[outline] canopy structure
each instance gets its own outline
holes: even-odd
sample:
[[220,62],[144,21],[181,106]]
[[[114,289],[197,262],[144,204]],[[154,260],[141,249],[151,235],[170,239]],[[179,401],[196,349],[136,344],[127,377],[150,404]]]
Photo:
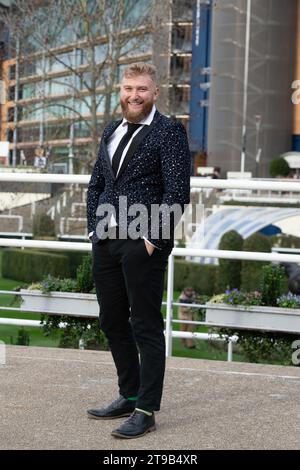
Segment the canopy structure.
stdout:
[[[237,231],[244,239],[256,232],[270,225],[290,217],[300,216],[300,209],[292,208],[256,207],[247,207],[229,206],[231,207],[222,206],[221,208],[203,220],[193,235],[187,247],[190,248],[217,249],[221,238],[223,234],[231,230]],[[207,264],[218,264],[217,259],[207,258],[200,258],[196,261]]]
[[287,162],[290,168],[294,170],[299,170],[300,168],[300,152],[292,151],[293,152],[288,152],[282,155],[282,156]]

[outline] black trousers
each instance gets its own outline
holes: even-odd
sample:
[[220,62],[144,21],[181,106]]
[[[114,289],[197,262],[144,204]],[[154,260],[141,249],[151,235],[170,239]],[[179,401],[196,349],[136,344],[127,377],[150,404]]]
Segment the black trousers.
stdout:
[[144,239],[132,240],[107,239],[93,245],[93,273],[100,310],[100,327],[107,337],[117,371],[119,390],[121,395],[126,398],[134,396],[138,397],[136,406],[150,412],[159,410],[161,401],[165,368],[165,351],[164,324],[160,309],[162,300],[164,275],[171,248],[161,250],[155,249],[151,257],[147,252]]

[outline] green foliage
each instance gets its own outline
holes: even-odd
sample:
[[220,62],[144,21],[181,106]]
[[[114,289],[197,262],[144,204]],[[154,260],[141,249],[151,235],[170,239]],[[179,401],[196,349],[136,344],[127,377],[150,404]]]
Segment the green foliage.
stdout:
[[[40,289],[45,293],[53,291],[64,292],[74,292],[89,293],[94,290],[94,283],[92,273],[92,259],[91,255],[83,257],[82,263],[77,270],[77,279],[55,277],[51,275],[46,276],[35,288]],[[30,288],[34,288],[34,284],[28,287]]]
[[281,295],[277,300],[277,304],[279,307],[288,308],[295,308],[299,309],[300,307],[300,296],[290,293],[286,294],[288,295]]
[[[77,282],[77,280],[66,278],[62,279],[54,277],[50,275],[48,275],[48,276],[44,278],[40,284],[39,283],[38,288],[42,290],[43,293],[52,292],[50,291],[63,292],[79,292]],[[34,287],[30,285],[31,289]]]
[[[267,264],[266,262],[254,261],[248,261],[242,260],[241,282],[241,286],[243,290],[250,291],[256,290],[261,284],[262,280],[262,267]],[[265,236],[259,233],[254,233],[244,241],[243,251],[258,252],[271,252],[271,243],[269,239]]]
[[290,168],[288,164],[285,159],[282,157],[280,158],[276,158],[271,161],[269,169],[271,177],[276,178],[274,177],[281,176],[288,176],[290,173]]
[[76,278],[77,270],[83,259],[86,255],[86,252],[71,251],[67,251],[63,254],[68,257],[69,261],[69,265],[70,275],[71,278]]
[[88,293],[89,292],[93,289],[94,285],[94,283],[92,271],[92,256],[90,253],[89,255],[84,257],[80,266],[78,267],[77,272],[77,285],[79,292],[84,292]]
[[[187,286],[191,286],[197,293],[210,296],[214,294],[217,284],[217,278],[218,266],[212,265],[202,265],[190,262],[180,259],[175,259],[174,264],[174,291],[182,291]],[[166,271],[164,282],[165,290],[167,287],[167,273]]]
[[[86,349],[95,349],[108,350],[108,344],[104,334],[100,331],[98,319],[97,320],[77,318],[66,316],[56,316],[42,315],[42,323],[45,336],[57,336],[60,322],[64,323],[65,327],[61,331],[59,347],[66,348],[79,348],[79,340],[82,340]],[[43,280],[41,284],[43,292],[59,291],[72,292],[79,292],[88,293],[92,291],[94,287],[92,272],[92,257],[89,255],[83,258],[82,263],[77,270],[77,276],[76,280],[72,279],[61,279],[48,276]]]
[[[278,361],[284,364],[291,365],[292,350],[291,345],[296,337],[293,335],[280,332],[274,332],[243,330],[234,330],[221,328],[217,330],[226,337],[234,335],[238,335],[238,344],[241,351],[250,362],[266,362]],[[262,267],[261,292],[257,291],[247,292],[234,289],[225,293],[221,296],[216,296],[209,301],[224,302],[228,304],[235,305],[256,306],[254,305],[287,307],[296,308],[300,308],[300,296],[286,295],[280,295],[282,291],[282,281],[284,277],[284,267],[277,265],[266,265]]]
[[[220,302],[223,302],[232,305],[247,305],[249,306],[262,305],[262,296],[260,292],[258,291],[251,292],[239,291],[238,289],[234,289],[230,291],[226,291],[226,293],[221,296],[220,297]],[[214,302],[217,303],[215,298]]]
[[262,299],[262,305],[273,306],[277,306],[277,300],[281,294],[281,282],[285,275],[283,267],[278,265],[267,265],[262,267],[262,283],[261,287]]
[[58,276],[69,277],[69,267],[68,258],[62,254],[58,254],[24,249],[8,249],[3,251],[2,264],[2,276],[6,278],[27,282],[37,281],[43,278],[46,274],[50,274],[54,276]]
[[18,330],[18,336],[15,344],[18,345],[20,345],[29,346],[30,342],[30,337],[28,332],[23,327]]
[[238,336],[238,343],[239,352],[243,354],[247,361],[256,363],[261,362],[277,362],[283,365],[293,365],[292,360],[292,354],[294,351],[292,348],[292,344],[294,340],[299,339],[299,335],[290,334],[279,332],[253,331],[249,330],[234,330],[221,328],[223,329],[213,329],[227,338],[234,335]]
[[[64,348],[68,348],[79,349],[79,340],[83,340],[84,346],[87,349],[108,350],[108,343],[103,333],[99,328],[99,324],[98,319],[94,320],[90,319],[84,319],[65,316],[56,316],[42,315],[41,319],[44,335],[48,337],[56,337],[59,330],[61,331],[59,347]],[[60,330],[59,325],[62,321],[66,326]]]
[[270,238],[273,247],[292,248],[300,248],[300,237],[292,236],[294,235],[283,234],[279,234],[271,237]]
[[42,213],[35,215],[35,216],[33,220],[33,238],[37,239],[44,238],[56,238],[55,227],[55,222],[53,221],[49,215]]
[[[218,283],[220,291],[227,289],[240,288],[241,280],[241,260],[219,259],[219,274]],[[239,233],[233,230],[225,233],[222,237],[219,244],[218,249],[222,250],[239,251],[243,251],[243,239]]]

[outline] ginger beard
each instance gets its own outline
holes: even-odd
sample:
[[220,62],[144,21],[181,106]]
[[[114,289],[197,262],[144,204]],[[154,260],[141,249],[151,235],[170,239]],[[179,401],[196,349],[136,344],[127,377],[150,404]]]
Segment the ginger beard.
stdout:
[[121,86],[120,102],[124,118],[130,122],[137,123],[149,115],[156,100],[159,92],[158,88],[148,75],[139,75],[141,76],[125,77],[123,78]]
[[120,98],[120,102],[123,114],[126,120],[133,123],[137,123],[149,115],[153,107],[154,101],[147,101],[140,99],[131,100],[126,98],[124,99]]

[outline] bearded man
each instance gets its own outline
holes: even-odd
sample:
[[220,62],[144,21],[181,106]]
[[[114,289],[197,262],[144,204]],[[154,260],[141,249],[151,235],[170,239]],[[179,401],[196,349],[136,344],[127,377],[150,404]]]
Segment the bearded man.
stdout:
[[174,245],[174,230],[177,219],[170,208],[177,206],[183,211],[190,198],[190,153],[185,130],[182,124],[171,120],[157,111],[155,105],[159,92],[155,67],[145,63],[136,63],[125,68],[121,85],[120,101],[124,119],[110,123],[104,130],[97,158],[88,188],[87,207],[89,236],[93,246],[93,273],[100,310],[100,327],[107,337],[118,375],[119,397],[108,405],[101,408],[88,410],[89,419],[112,419],[130,416],[127,420],[111,432],[113,436],[119,438],[136,438],[155,430],[154,412],[160,409],[165,368],[165,349],[164,326],[161,310],[164,274],[169,256]]

